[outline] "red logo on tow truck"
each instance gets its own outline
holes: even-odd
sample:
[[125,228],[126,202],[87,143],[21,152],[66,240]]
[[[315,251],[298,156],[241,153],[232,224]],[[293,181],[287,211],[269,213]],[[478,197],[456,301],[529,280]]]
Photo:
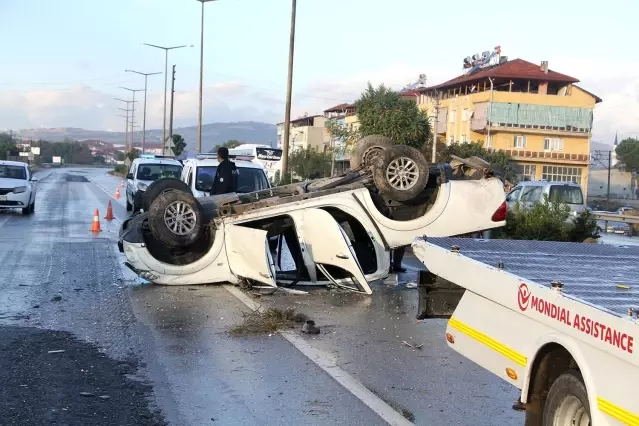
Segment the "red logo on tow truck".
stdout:
[[527,309],[531,294],[526,284],[522,283],[519,287],[518,296],[518,304],[521,311],[525,311]]

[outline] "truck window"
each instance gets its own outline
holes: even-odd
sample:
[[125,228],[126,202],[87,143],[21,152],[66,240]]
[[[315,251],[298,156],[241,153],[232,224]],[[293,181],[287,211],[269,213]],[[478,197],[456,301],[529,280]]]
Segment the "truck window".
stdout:
[[[262,169],[254,168],[237,167],[238,173],[238,184],[237,193],[246,193],[258,191],[265,189],[269,187],[264,171]],[[202,167],[197,167],[197,173],[195,189],[201,191],[206,191],[204,183],[208,181],[209,178],[211,183],[214,179],[217,166],[204,166]]]
[[139,165],[136,177],[140,180],[149,181],[153,181],[158,179],[162,177],[170,177],[179,179],[180,175],[182,171],[182,167],[178,165],[168,164],[159,164],[145,163]]
[[521,197],[520,202],[540,202],[543,191],[543,186],[530,186],[528,187],[524,187]]
[[522,188],[520,187],[516,187],[510,192],[506,198],[506,201],[510,202],[515,201],[517,201],[521,192]]
[[582,193],[581,188],[573,186],[563,185],[554,185],[550,187],[549,194],[549,199],[554,202],[558,202],[566,204],[583,204],[583,197]]

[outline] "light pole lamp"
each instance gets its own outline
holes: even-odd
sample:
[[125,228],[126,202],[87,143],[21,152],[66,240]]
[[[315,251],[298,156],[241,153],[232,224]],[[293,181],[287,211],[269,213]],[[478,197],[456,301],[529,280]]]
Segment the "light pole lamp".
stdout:
[[124,72],[130,72],[145,76],[144,77],[145,84],[144,89],[144,95],[143,118],[143,127],[142,150],[143,154],[145,150],[145,140],[146,120],[146,116],[147,94],[147,80],[149,75],[154,75],[161,74],[161,72],[145,73],[128,69]]
[[168,54],[169,50],[177,49],[187,47],[187,45],[171,46],[161,46],[147,43],[143,43],[143,45],[165,50],[165,69],[164,76],[165,74],[164,96],[163,119],[163,124],[162,139],[163,147],[166,142],[166,106],[167,100],[166,95],[167,91],[168,69]]
[[202,145],[202,120],[203,98],[203,59],[204,49],[203,45],[204,41],[204,3],[212,1],[217,1],[215,0],[196,0],[201,2],[201,24],[200,47],[200,58],[199,95],[198,118],[197,143],[197,153],[201,153]]
[[[132,92],[132,103],[135,103],[135,93],[141,91],[145,90],[143,89],[132,89],[124,87],[119,87],[122,89]],[[135,137],[135,132],[132,125],[131,141],[130,146],[130,150],[134,149]],[[131,111],[131,123],[134,123],[135,119],[134,120],[135,114],[135,105],[133,105]]]

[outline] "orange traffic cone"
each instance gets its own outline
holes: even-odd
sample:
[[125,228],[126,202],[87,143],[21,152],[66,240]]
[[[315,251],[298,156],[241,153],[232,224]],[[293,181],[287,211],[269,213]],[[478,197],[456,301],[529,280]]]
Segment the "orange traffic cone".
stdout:
[[90,231],[95,233],[97,232],[101,232],[99,217],[99,213],[98,209],[96,209],[94,215],[91,229]]
[[106,220],[110,221],[114,219],[112,208],[111,200],[109,200],[108,203],[107,212],[105,218]]
[[120,198],[120,192],[119,188],[116,188],[116,191],[114,197],[117,200],[121,199]]

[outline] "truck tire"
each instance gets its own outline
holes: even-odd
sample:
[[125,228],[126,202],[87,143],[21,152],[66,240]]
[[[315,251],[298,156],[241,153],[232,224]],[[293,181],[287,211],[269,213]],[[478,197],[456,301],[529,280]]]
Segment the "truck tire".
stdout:
[[179,179],[175,178],[161,178],[151,183],[145,192],[141,208],[145,211],[149,211],[152,202],[162,193],[172,190],[178,190],[190,194],[192,194],[190,187],[185,183]]
[[586,387],[585,386],[580,372],[575,370],[569,370],[558,377],[551,386],[546,399],[543,412],[543,426],[561,426],[565,425],[590,426],[591,424],[590,410]]
[[149,225],[154,237],[170,248],[186,247],[194,243],[200,238],[202,231],[202,217],[199,204],[193,195],[179,190],[168,190],[157,197],[151,204],[148,214],[148,219]]
[[375,160],[373,167],[373,176],[374,182],[381,194],[392,200],[399,201],[407,201],[417,197],[424,189],[428,181],[429,175],[429,168],[425,158],[417,149],[404,145],[396,145],[382,152]]
[[350,160],[350,168],[355,169],[363,165],[369,166],[373,165],[375,157],[385,150],[392,147],[394,144],[390,138],[379,135],[370,135],[362,138],[356,142]]

